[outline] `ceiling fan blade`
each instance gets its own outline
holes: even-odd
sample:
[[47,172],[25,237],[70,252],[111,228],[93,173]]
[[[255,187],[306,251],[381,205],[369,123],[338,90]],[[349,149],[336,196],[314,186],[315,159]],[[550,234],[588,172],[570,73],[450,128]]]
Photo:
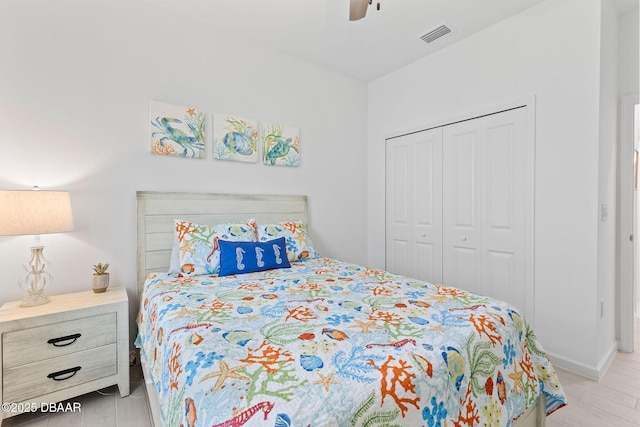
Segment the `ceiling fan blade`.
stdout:
[[369,3],[369,0],[350,0],[350,5],[349,20],[354,21],[359,20],[365,17]]

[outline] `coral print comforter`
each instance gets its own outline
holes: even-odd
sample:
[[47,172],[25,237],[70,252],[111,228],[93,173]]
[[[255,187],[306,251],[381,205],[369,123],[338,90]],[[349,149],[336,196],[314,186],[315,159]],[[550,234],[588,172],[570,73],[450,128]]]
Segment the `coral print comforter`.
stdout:
[[507,426],[533,404],[540,393],[545,393],[548,414],[565,404],[565,397],[556,375],[532,329],[512,305],[481,296],[327,258],[321,258],[292,263],[292,268],[224,277],[206,276],[183,278],[168,274],[150,275],[140,307],[138,340],[160,400],[165,426],[477,426]]

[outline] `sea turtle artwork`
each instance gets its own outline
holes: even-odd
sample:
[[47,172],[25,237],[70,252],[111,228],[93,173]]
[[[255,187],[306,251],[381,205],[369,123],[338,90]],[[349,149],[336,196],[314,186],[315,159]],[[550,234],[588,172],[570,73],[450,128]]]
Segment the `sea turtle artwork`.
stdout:
[[213,119],[213,155],[214,159],[239,161],[246,162],[257,162],[258,156],[257,152],[258,126],[257,120],[239,117],[223,114],[214,114]]
[[205,113],[194,108],[174,105],[151,100],[149,109],[150,119],[151,153],[160,155],[196,158],[203,158],[205,153]]
[[298,166],[300,162],[300,149],[299,130],[296,128],[288,127],[281,124],[265,123],[263,126],[263,160],[264,164],[269,165]]

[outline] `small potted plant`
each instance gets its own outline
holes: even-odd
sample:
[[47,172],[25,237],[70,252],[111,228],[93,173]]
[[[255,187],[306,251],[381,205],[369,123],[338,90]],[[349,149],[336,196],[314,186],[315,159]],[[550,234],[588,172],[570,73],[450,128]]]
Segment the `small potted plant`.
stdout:
[[99,263],[93,266],[94,272],[92,280],[92,286],[93,292],[97,293],[101,293],[105,292],[109,285],[109,273],[106,271],[109,267],[109,263],[101,264],[103,263]]

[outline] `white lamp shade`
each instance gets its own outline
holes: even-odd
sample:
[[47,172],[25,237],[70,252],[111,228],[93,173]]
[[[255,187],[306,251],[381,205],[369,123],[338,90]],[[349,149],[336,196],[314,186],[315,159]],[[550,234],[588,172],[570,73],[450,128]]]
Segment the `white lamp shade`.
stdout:
[[33,235],[66,232],[73,231],[73,217],[69,192],[28,190],[26,191],[0,191],[0,235]]

